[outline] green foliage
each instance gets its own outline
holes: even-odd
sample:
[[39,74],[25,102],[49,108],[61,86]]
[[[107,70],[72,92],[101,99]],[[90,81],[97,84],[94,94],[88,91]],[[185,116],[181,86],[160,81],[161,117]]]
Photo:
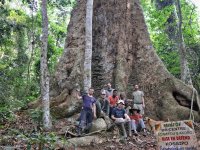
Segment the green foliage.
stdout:
[[[40,86],[39,82],[40,76],[40,71],[41,29],[42,29],[41,24],[41,11],[37,5],[37,4],[30,0],[16,1],[15,0],[11,1],[0,1],[0,14],[1,12],[0,21],[0,89],[0,93],[1,97],[0,102],[0,117],[4,120],[10,120],[14,111],[18,110],[23,107],[26,107],[27,103],[34,100],[39,96],[40,92]],[[48,49],[48,65],[50,73],[54,73],[54,69],[63,50],[67,30],[67,24],[69,21],[70,13],[72,9],[75,4],[75,0],[49,0],[48,7],[49,28]],[[40,114],[39,110],[36,110],[39,114],[32,112],[33,118]]]
[[4,106],[2,107],[1,105],[0,110],[0,124],[4,124],[5,122],[9,120],[10,121],[14,119],[13,112],[10,110],[11,109],[6,106]]
[[35,110],[30,110],[30,114],[29,114],[33,121],[40,126],[42,122],[42,119],[43,113],[41,109],[33,109]]
[[[17,140],[15,141],[20,141],[25,145],[27,150],[36,149],[41,149],[46,150],[44,149],[53,150],[59,148],[57,145],[57,143],[58,141],[64,145],[65,143],[65,145],[69,144],[66,140],[66,139],[58,137],[55,133],[51,132],[49,133],[41,132],[23,133],[21,131],[14,129],[10,129],[8,133],[10,137],[11,138]],[[5,144],[9,143],[8,141],[10,140],[9,137],[2,137],[0,140],[0,145],[1,143]]]
[[[146,21],[150,34],[151,39],[156,50],[161,59],[164,63],[169,71],[176,77],[180,78],[180,67],[179,54],[177,49],[176,40],[177,21],[176,18],[172,18],[175,10],[175,6],[169,5],[158,10],[156,7],[156,0],[142,0],[142,4],[144,11]],[[199,49],[200,41],[198,16],[196,11],[196,7],[192,4],[185,0],[181,0],[183,23],[183,34],[185,43],[188,50],[188,54],[189,66],[191,70],[191,74],[195,85],[196,83],[196,79],[200,72],[199,68],[200,68],[199,60],[200,56]],[[169,18],[174,20],[170,22]]]

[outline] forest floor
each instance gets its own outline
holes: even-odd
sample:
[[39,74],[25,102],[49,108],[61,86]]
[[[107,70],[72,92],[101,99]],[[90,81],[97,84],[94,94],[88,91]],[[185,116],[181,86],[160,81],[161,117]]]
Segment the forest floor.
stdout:
[[[18,113],[17,113],[14,121],[10,122],[5,122],[5,124],[0,126],[0,150],[28,150],[37,149],[41,148],[41,150],[45,147],[47,148],[44,149],[56,149],[65,150],[66,148],[62,148],[58,145],[54,145],[54,148],[52,143],[56,143],[57,139],[57,137],[61,137],[58,139],[60,140],[66,137],[63,134],[62,136],[58,133],[64,128],[62,127],[67,127],[72,125],[67,119],[63,119],[57,120],[53,122],[53,128],[49,137],[43,138],[46,136],[41,136],[46,134],[46,132],[42,132],[41,130],[39,135],[37,127],[38,128],[31,118],[25,113],[20,112]],[[67,148],[67,149],[68,150],[99,150],[157,150],[157,143],[156,138],[152,133],[148,132],[147,136],[142,136],[144,135],[140,134],[136,137],[134,136],[130,138],[130,137],[125,140],[116,137],[110,136],[106,137],[108,139],[98,145],[98,142],[94,142],[87,146]],[[197,127],[195,124],[195,130],[198,141],[198,149],[200,150],[200,124],[199,122]],[[108,135],[110,134],[109,133],[105,133]],[[45,144],[40,144],[42,143],[47,143]],[[47,142],[47,141],[51,141],[52,142]]]

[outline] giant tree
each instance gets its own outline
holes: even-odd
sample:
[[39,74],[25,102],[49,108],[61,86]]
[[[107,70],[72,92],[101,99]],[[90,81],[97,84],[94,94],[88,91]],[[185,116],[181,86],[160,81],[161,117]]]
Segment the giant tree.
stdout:
[[[115,1],[111,0],[94,0],[93,31],[93,44],[92,48],[93,52],[92,59],[92,86],[95,88],[97,97],[99,94],[101,89],[109,80],[120,91],[125,91],[131,99],[132,85],[139,84],[145,93],[146,105],[146,115],[165,120],[169,118],[170,120],[185,119],[189,118],[189,109],[191,105],[192,92],[192,88],[176,78],[169,73],[164,65],[155,52],[149,37],[149,35],[139,0],[131,1],[133,0],[119,0]],[[77,88],[83,88],[83,68],[85,45],[85,26],[86,0],[78,0],[76,6],[72,12],[71,19],[68,28],[68,34],[66,40],[65,48],[63,54],[58,63],[55,75],[52,78],[51,89],[50,93],[51,97],[51,110],[53,114],[59,118],[69,116],[76,114],[81,106],[79,102],[75,97],[74,94]],[[200,118],[197,112],[200,111],[200,104],[197,100],[198,94],[196,93],[194,97],[194,105],[195,115],[197,120]]]

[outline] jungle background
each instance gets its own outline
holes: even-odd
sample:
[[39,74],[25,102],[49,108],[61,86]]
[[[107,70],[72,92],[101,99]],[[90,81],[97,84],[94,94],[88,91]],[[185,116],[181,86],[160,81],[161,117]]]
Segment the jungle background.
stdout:
[[[58,138],[55,133],[49,133],[47,137],[40,129],[35,129],[38,135],[34,137],[27,134],[25,129],[23,133],[20,131],[24,128],[29,130],[29,117],[39,126],[42,122],[41,116],[42,112],[40,109],[30,109],[26,119],[24,118],[26,126],[21,127],[21,129],[15,129],[14,126],[18,119],[20,110],[25,109],[30,102],[37,100],[40,95],[40,57],[42,26],[42,19],[40,1],[34,0],[1,0],[0,3],[0,65],[0,128],[4,131],[9,126],[9,130],[3,133],[9,135],[8,139],[10,139],[16,135],[29,141],[28,143],[34,142],[52,144]],[[177,47],[176,29],[178,21],[171,17],[175,8],[170,3],[170,1],[165,0],[159,3],[157,0],[141,0],[146,22],[152,43],[157,53],[171,74],[180,79],[181,78],[180,59],[180,54]],[[72,10],[76,5],[76,0],[48,0],[47,11],[48,9],[49,26],[47,59],[50,76],[55,74],[55,68],[63,52],[67,33],[68,35],[67,27],[70,20],[70,15]],[[200,41],[199,14],[197,10],[197,6],[188,0],[181,0],[182,20],[182,31],[184,40],[186,47],[186,57],[188,61],[192,83],[200,94]],[[9,141],[2,138],[0,142],[4,144]],[[55,118],[51,119],[56,122]],[[13,124],[13,129],[10,125]]]

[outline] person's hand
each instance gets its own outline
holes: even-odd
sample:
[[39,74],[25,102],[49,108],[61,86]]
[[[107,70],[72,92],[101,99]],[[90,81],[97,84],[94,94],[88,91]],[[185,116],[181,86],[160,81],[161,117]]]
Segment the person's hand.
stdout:
[[125,122],[125,119],[121,118],[116,118],[115,121],[116,123],[120,123]]
[[94,115],[94,119],[97,119],[97,117],[95,113]]

